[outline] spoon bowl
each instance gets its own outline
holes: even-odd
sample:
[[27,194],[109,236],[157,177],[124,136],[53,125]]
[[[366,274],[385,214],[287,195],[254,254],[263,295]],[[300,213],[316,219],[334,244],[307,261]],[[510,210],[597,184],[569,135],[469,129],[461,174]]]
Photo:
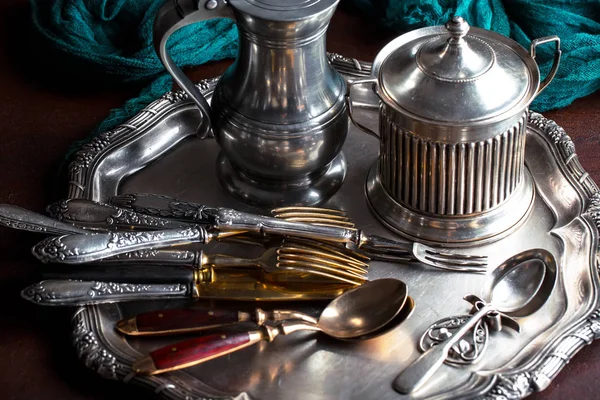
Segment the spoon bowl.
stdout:
[[511,257],[498,266],[484,284],[483,288],[484,298],[499,311],[512,317],[521,317],[529,315],[535,312],[546,302],[554,287],[556,280],[557,269],[555,257],[548,251],[544,249],[530,249]]
[[373,332],[388,324],[400,311],[406,302],[407,294],[407,288],[405,283],[396,279],[380,279],[366,282],[362,285],[347,291],[329,303],[320,316],[317,324],[321,331],[330,336],[340,339],[359,337]]
[[403,306],[400,311],[392,320],[382,327],[370,333],[360,336],[351,338],[341,339],[336,340],[351,341],[364,341],[373,339],[383,335],[395,329],[402,323],[408,319],[412,314],[415,307],[415,303],[411,296],[407,296],[406,300]]

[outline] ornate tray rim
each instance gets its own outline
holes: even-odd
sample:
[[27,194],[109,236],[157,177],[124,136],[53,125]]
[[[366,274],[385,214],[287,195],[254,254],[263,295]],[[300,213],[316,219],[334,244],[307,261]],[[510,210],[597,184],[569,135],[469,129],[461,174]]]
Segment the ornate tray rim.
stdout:
[[[497,374],[481,399],[521,399],[535,391],[541,391],[545,389],[574,355],[600,337],[600,298],[597,298],[594,311],[568,331],[564,332],[534,364],[531,369],[511,374]],[[72,318],[72,342],[81,361],[104,378],[135,383],[169,399],[183,399],[232,398],[228,396],[217,396],[209,397],[192,389],[183,388],[157,376],[135,376],[127,365],[120,362],[104,340],[99,322],[98,307],[79,307]],[[109,131],[103,132],[79,149],[69,167],[68,198],[89,198],[88,188],[93,184],[92,177],[100,160],[113,149],[139,135],[143,134],[144,130],[165,115],[180,107],[189,105],[188,95],[181,91],[171,91],[147,106],[131,119]],[[596,230],[600,232],[600,189],[581,165],[576,154],[574,144],[563,128],[540,114],[532,112],[528,123],[544,134],[564,164],[566,177],[572,181],[573,185],[589,202],[589,207],[581,214]],[[371,74],[371,64],[333,53],[328,53],[329,60],[337,70],[351,77],[365,77]],[[219,77],[201,80],[195,85],[205,94],[210,95]],[[248,393],[240,393],[234,399],[249,399]],[[599,255],[596,251],[596,271],[600,272]]]

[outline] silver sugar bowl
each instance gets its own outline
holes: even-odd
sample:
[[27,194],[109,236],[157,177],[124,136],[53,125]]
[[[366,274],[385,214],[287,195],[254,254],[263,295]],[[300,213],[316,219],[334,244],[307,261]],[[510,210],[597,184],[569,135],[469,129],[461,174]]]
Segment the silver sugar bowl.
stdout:
[[[349,83],[349,104],[351,112],[351,86],[369,83],[380,100],[379,136],[351,117],[356,126],[380,138],[380,156],[369,172],[366,184],[368,203],[375,215],[391,230],[415,240],[449,246],[462,246],[496,240],[509,233],[525,220],[532,207],[535,192],[532,179],[525,165],[525,152],[528,106],[553,78],[557,70],[561,54],[559,37],[553,36],[533,40],[529,52],[512,40],[495,32],[472,27],[461,17],[454,17],[444,26],[421,28],[398,37],[383,48],[373,62],[373,77]],[[553,66],[547,77],[540,84],[540,72],[535,60],[537,45],[553,42],[556,48]]]
[[[176,0],[166,2],[157,15],[154,28],[154,42],[161,60],[174,79],[191,97],[202,112],[202,123],[198,132],[204,135],[212,130],[221,150],[217,164],[217,176],[227,191],[239,200],[258,206],[269,207],[289,205],[318,205],[336,192],[344,180],[347,166],[341,149],[347,135],[349,124],[345,100],[346,86],[344,79],[328,62],[325,45],[326,31],[339,0]],[[200,92],[172,61],[166,48],[166,42],[172,33],[186,25],[204,20],[223,17],[236,20],[239,36],[239,47],[236,60],[221,77],[215,89],[210,107]]]

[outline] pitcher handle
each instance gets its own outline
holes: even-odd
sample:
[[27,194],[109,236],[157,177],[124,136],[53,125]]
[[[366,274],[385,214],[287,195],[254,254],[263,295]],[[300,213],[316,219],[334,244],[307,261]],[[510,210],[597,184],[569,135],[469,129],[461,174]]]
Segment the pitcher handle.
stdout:
[[212,129],[209,104],[202,94],[193,83],[173,61],[166,47],[167,42],[171,34],[184,26],[209,19],[220,18],[227,18],[234,19],[233,11],[226,0],[168,0],[159,10],[156,17],[153,32],[153,40],[155,49],[162,63],[178,85],[188,94],[201,111],[202,119],[198,131],[203,138],[209,135]]
[[554,56],[553,64],[550,71],[546,77],[541,83],[536,96],[544,90],[553,79],[558,69],[560,62],[562,52],[560,48],[560,37],[553,35],[535,39],[531,42],[530,49],[530,55],[534,60],[536,56],[536,47],[539,45],[551,42],[555,42],[556,48]]
[[346,95],[345,99],[349,117],[352,123],[358,128],[364,132],[380,140],[380,136],[375,132],[369,128],[363,125],[356,120],[353,115],[353,103],[351,99],[351,91],[353,86],[360,85],[367,83],[376,84],[378,79],[374,77],[369,78],[352,80],[347,82],[347,88]]

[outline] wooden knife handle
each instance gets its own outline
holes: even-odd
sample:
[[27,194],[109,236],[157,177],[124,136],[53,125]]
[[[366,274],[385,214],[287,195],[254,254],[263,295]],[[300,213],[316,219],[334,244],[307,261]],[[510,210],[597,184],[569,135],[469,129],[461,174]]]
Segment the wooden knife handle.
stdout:
[[240,322],[250,320],[250,314],[231,310],[207,310],[185,309],[168,309],[154,311],[140,314],[130,319],[121,320],[117,324],[117,329],[123,333],[129,335],[139,336],[148,335],[158,335],[188,333],[226,326]]
[[264,335],[262,331],[251,331],[249,332],[227,333],[216,333],[190,339],[171,345],[161,348],[152,352],[146,357],[140,359],[133,363],[132,368],[135,373],[152,375],[185,368],[231,353],[259,342],[263,339]]

